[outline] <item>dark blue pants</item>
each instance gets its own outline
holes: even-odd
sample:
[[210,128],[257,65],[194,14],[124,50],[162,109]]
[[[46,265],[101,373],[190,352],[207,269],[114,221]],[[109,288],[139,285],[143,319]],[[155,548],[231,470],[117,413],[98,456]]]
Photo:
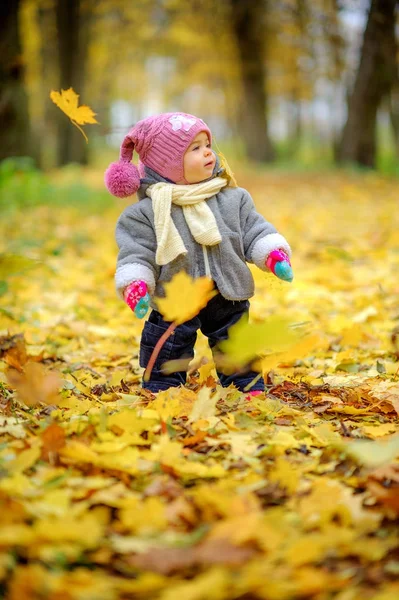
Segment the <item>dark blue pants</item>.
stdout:
[[[207,337],[210,348],[213,349],[219,342],[228,338],[228,329],[242,317],[248,318],[249,301],[233,301],[227,300],[219,293],[209,301],[206,307],[194,318],[178,326],[173,333],[164,344],[158,356],[148,381],[143,381],[143,387],[153,392],[159,391],[185,384],[186,380],[186,371],[180,371],[169,374],[161,374],[162,364],[167,361],[185,358],[191,359],[194,355],[194,346],[196,341],[198,328]],[[140,347],[140,366],[146,368],[155,345],[171,323],[164,321],[162,315],[154,309],[145,324],[143,329]],[[228,374],[217,371],[221,386],[226,387],[233,383],[241,392],[259,374],[253,371]],[[264,382],[261,376],[250,390],[264,390]]]

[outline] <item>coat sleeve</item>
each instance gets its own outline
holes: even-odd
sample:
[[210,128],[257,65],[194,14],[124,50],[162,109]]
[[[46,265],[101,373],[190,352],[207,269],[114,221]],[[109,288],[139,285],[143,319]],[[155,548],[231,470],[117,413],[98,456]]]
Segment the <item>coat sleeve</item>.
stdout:
[[123,291],[126,286],[136,280],[141,280],[146,282],[150,295],[154,292],[156,282],[159,276],[160,267],[155,263],[156,243],[156,238],[154,228],[150,217],[142,208],[139,203],[130,206],[125,210],[119,218],[116,227],[115,235],[119,250],[117,265],[115,276],[115,284],[119,296],[123,299]]
[[257,212],[251,196],[245,189],[243,191],[240,214],[242,235],[245,257],[247,261],[254,264],[264,271],[268,271],[265,262],[271,251],[278,249],[283,249],[291,257],[291,249],[285,238],[279,234],[273,225],[264,219],[264,217]]

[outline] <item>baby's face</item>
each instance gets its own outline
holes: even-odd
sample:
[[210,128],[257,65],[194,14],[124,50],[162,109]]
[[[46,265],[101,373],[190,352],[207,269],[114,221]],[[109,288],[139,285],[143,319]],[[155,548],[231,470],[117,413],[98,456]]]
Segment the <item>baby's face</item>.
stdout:
[[197,135],[188,148],[184,156],[184,176],[186,181],[190,184],[198,183],[211,177],[212,175],[216,160],[214,153],[212,152],[207,133],[203,131],[197,134]]

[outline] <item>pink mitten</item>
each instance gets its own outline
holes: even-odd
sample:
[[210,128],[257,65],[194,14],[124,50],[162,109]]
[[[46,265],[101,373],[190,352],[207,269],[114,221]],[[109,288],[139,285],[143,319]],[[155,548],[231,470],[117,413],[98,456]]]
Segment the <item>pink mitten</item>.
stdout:
[[149,303],[150,299],[147,288],[147,285],[144,281],[140,280],[139,281],[135,281],[128,285],[124,292],[124,297],[125,301],[129,307],[135,314],[138,318],[143,318],[147,312],[149,307]]
[[280,250],[273,250],[268,256],[266,260],[266,265],[274,275],[283,280],[291,282],[293,279],[293,273],[289,257],[284,251]]

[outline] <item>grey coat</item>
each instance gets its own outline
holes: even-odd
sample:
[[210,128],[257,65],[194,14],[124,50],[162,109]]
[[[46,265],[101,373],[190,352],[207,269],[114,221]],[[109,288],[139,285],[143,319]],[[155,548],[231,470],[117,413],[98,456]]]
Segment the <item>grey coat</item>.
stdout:
[[[152,200],[144,194],[149,184],[165,180],[146,167],[146,178],[141,181],[138,202],[127,207],[119,218],[116,227],[116,239],[119,249],[115,281],[119,295],[123,298],[123,289],[134,280],[142,280],[146,282],[151,295],[164,296],[163,283],[168,282],[179,270],[184,270],[193,278],[207,275],[213,279],[221,294],[228,300],[246,300],[254,295],[254,281],[247,263],[253,263],[266,272],[265,260],[272,250],[282,248],[291,256],[291,249],[283,236],[257,212],[250,194],[243,188],[224,187],[218,194],[207,200],[208,205],[215,217],[222,239],[218,246],[202,246],[194,240],[184,218],[182,207],[172,204],[171,216],[187,250],[187,254],[180,255],[167,265],[160,266],[155,263],[156,241]],[[220,174],[220,170],[215,167],[214,176]]]

